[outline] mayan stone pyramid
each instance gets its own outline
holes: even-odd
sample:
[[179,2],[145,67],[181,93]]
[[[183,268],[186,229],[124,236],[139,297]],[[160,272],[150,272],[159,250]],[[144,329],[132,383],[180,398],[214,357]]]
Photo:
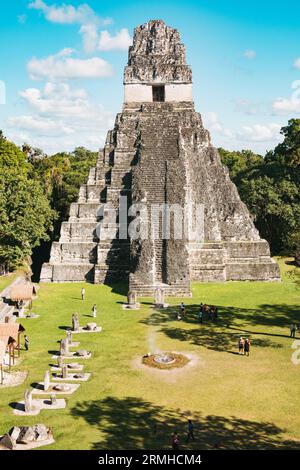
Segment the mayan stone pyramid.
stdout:
[[[62,224],[60,240],[52,245],[50,263],[44,264],[41,274],[41,282],[66,282],[87,280],[96,283],[108,283],[127,282],[130,289],[141,295],[152,295],[157,287],[163,286],[166,294],[181,296],[190,295],[190,281],[262,280],[266,281],[279,280],[279,267],[271,258],[268,243],[260,238],[245,204],[241,202],[236,188],[229,178],[228,171],[221,163],[217,150],[212,146],[209,133],[204,129],[200,114],[195,112],[192,94],[192,71],[186,63],[185,49],[176,30],[165,25],[164,21],[154,20],[136,28],[124,76],[125,99],[122,112],[117,115],[114,129],[108,132],[104,149],[100,152],[96,167],[91,169],[87,183],[80,190],[78,202],[71,205],[69,220]],[[109,207],[118,208],[120,196],[127,196],[128,205],[141,202],[149,209],[154,204],[177,204],[198,203],[204,206],[204,223],[203,244],[187,237],[163,239],[132,240],[119,237],[119,217],[113,225],[109,216]],[[109,226],[116,232],[112,239],[102,239],[100,231]]]

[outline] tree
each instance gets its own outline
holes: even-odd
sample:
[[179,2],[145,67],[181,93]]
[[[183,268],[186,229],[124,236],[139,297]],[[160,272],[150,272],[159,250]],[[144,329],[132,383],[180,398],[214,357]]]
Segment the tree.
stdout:
[[31,166],[26,160],[26,155],[16,146],[11,142],[2,138],[0,141],[0,263],[4,264],[12,269],[18,266],[28,259],[32,252],[33,248],[39,245],[40,241],[49,238],[49,232],[52,228],[56,212],[51,209],[48,198],[45,193],[40,180],[33,176]]
[[260,155],[254,153],[250,150],[232,151],[228,151],[222,148],[218,149],[223,164],[228,167],[232,181],[238,179],[241,173],[258,166],[263,163],[263,157]]
[[68,218],[70,204],[78,199],[78,192],[81,185],[85,183],[91,167],[95,166],[97,158],[97,152],[92,152],[82,147],[78,147],[72,152],[64,152],[58,153],[50,157],[46,157],[32,162],[35,173],[39,175],[39,178],[43,180],[50,200],[51,206],[59,215],[55,225],[55,229],[52,238],[54,239],[58,238],[60,229],[61,223]]
[[272,253],[276,254],[285,253],[292,256],[295,252],[295,244],[291,235],[299,232],[300,226],[300,169],[298,157],[300,153],[300,119],[289,120],[288,126],[282,128],[282,133],[285,137],[284,141],[272,151],[268,152],[265,158],[255,154],[250,151],[230,152],[223,149],[219,150],[223,164],[228,166],[231,178],[237,186],[241,198],[255,218],[255,224],[263,238],[267,239],[270,244]]
[[280,163],[285,164],[292,167],[299,167],[300,163],[300,119],[292,119],[288,121],[288,125],[281,129],[281,133],[284,137],[283,142],[277,145],[273,151],[269,152],[266,156],[266,162],[272,162],[276,161]]

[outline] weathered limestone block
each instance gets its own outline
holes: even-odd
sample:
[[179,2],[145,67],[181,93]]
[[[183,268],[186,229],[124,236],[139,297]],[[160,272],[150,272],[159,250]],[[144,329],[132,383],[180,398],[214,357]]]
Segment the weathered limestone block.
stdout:
[[[81,263],[75,264],[68,263],[64,264],[53,264],[53,273],[52,282],[72,282],[89,281],[93,280],[94,270],[94,264],[87,264]],[[76,263],[76,261],[73,262]]]
[[44,263],[41,270],[40,279],[41,282],[52,282],[53,280],[53,264],[48,263]]
[[25,411],[26,413],[31,412],[33,408],[32,397],[32,390],[27,389],[24,394],[24,403]]
[[79,330],[80,328],[79,316],[78,313],[76,313],[72,315],[72,331],[74,331],[74,332]]
[[54,264],[57,263],[63,264],[68,263],[72,264],[73,263],[79,264],[80,263],[86,264],[87,262],[94,263],[96,259],[97,243],[89,242],[70,241],[61,243],[59,242],[55,242],[52,244],[51,255],[51,260]]
[[266,262],[249,262],[229,264],[226,265],[226,280],[243,280],[276,281],[280,280],[280,274],[279,267],[275,261],[270,262],[269,260]]
[[95,231],[95,222],[83,222],[80,220],[73,223],[67,222],[63,222],[61,228],[61,241],[67,242],[72,241],[84,242],[93,241],[97,238]]
[[[99,212],[100,214],[101,204],[95,203],[72,203],[70,209],[70,221],[75,222],[79,219],[82,221],[89,220],[95,221],[99,218],[98,217]],[[91,228],[94,229],[94,226]]]
[[48,391],[50,386],[50,372],[48,371],[45,372],[44,381],[44,391]]
[[10,450],[14,450],[16,447],[16,443],[9,434],[5,434],[0,440],[0,446],[2,446],[6,449]]

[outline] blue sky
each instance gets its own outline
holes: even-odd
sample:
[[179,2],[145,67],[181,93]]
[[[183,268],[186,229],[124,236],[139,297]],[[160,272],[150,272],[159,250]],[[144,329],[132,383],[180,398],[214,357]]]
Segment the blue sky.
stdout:
[[[20,144],[25,141],[50,153],[60,150],[70,150],[79,144],[95,150],[103,145],[107,130],[112,127],[116,113],[122,110],[123,94],[122,76],[134,27],[152,19],[161,19],[179,30],[187,51],[187,60],[193,72],[195,108],[202,114],[205,125],[211,132],[214,145],[234,149],[250,148],[262,153],[271,148],[280,140],[280,128],[292,117],[300,117],[300,25],[299,21],[300,3],[289,0],[283,3],[267,1],[204,0],[192,1],[115,1],[71,0],[64,3],[52,0],[16,0],[3,4],[0,20],[0,104],[0,126],[8,137]],[[4,103],[3,84],[6,86],[6,98]]]

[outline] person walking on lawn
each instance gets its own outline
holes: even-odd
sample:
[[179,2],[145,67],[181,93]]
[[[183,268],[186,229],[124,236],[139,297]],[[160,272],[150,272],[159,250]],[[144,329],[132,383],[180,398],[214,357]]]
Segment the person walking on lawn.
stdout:
[[194,442],[195,441],[194,432],[194,427],[193,423],[191,419],[188,419],[188,429],[187,442],[189,442],[191,438]]
[[177,431],[176,433],[175,431],[172,435],[172,441],[171,439],[172,449],[175,450],[179,450],[180,441],[178,435]]
[[295,323],[292,323],[290,327],[290,336],[291,338],[295,338],[296,331],[297,327]]
[[96,318],[97,316],[97,307],[95,303],[92,308],[92,314],[93,318]]
[[247,337],[244,343],[244,354],[247,356],[251,355],[250,354],[250,341]]
[[239,354],[244,354],[244,344],[245,342],[243,338],[244,337],[240,337],[238,342],[238,346]]
[[85,299],[85,290],[83,287],[81,290],[81,298],[83,302]]

